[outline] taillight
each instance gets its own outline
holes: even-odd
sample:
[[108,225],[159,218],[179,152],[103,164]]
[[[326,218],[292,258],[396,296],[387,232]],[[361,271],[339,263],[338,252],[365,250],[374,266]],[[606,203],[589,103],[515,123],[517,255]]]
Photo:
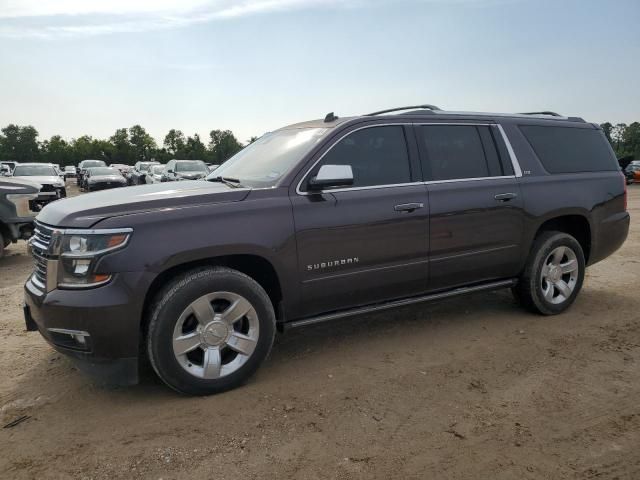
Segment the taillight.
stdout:
[[621,173],[623,182],[624,190],[624,211],[627,211],[627,205],[628,207],[627,198],[627,183],[625,175],[622,171]]

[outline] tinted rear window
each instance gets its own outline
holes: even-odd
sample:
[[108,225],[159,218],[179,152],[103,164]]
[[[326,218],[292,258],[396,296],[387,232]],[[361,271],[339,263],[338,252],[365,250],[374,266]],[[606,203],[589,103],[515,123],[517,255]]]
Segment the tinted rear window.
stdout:
[[527,125],[519,127],[545,168],[550,173],[569,173],[618,170],[619,166],[604,136],[600,130],[582,128],[538,126]]

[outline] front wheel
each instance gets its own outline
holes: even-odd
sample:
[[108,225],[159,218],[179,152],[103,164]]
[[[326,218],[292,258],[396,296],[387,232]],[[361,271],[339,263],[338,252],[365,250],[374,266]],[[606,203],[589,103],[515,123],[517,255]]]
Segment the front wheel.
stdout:
[[269,354],[275,335],[275,314],[269,297],[261,286],[251,278],[238,271],[222,267],[206,267],[187,272],[174,280],[162,289],[150,311],[150,320],[147,339],[147,352],[154,370],[166,384],[178,392],[195,395],[204,395],[222,392],[240,386],[254,373]]
[[549,231],[541,234],[537,237],[526,265],[517,285],[513,289],[514,295],[526,308],[536,313],[547,315],[559,314],[571,306],[582,287],[585,271],[585,262],[583,250],[579,242],[572,236],[563,232]]

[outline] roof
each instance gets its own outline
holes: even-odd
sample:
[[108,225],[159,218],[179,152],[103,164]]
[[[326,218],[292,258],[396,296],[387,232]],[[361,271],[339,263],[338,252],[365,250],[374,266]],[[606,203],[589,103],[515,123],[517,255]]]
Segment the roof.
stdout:
[[[442,110],[433,105],[420,105],[394,108],[357,116],[341,117],[333,117],[333,114],[329,114],[325,119],[319,119],[297,123],[282,128],[285,129],[310,128],[334,128],[348,121],[370,117],[380,118],[417,117],[429,116],[435,119],[445,119],[449,117],[496,118],[510,118],[565,121],[586,123],[582,118],[576,117],[564,116],[551,111],[545,111],[522,113],[499,113],[483,112],[461,111],[450,111]],[[327,121],[327,118],[335,118],[335,120]]]

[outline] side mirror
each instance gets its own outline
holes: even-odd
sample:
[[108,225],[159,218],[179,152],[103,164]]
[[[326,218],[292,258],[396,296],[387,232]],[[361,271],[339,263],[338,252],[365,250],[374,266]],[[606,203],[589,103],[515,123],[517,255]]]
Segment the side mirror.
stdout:
[[167,173],[172,174],[175,172],[172,170],[167,170],[166,174]]
[[345,187],[352,186],[354,181],[352,169],[350,165],[323,165],[319,170],[317,175],[309,180],[308,185],[308,190],[314,192],[320,191],[326,188]]

